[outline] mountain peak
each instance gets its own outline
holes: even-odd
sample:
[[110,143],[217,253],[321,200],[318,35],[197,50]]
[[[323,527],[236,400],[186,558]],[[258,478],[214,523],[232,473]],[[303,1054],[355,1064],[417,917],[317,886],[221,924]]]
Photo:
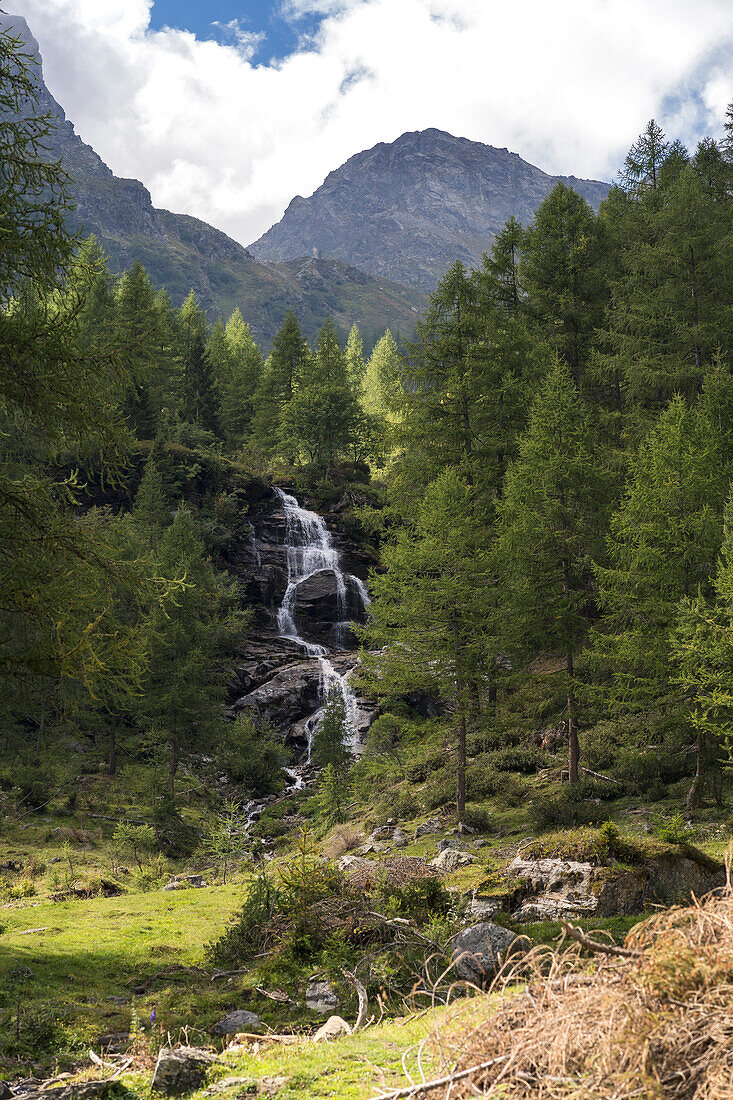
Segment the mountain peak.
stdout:
[[454,259],[475,267],[499,230],[512,214],[526,225],[543,199],[561,179],[576,189],[596,208],[610,189],[607,183],[552,176],[525,161],[516,153],[433,128],[405,133],[390,143],[382,142],[351,157],[339,168],[331,172],[311,197],[293,199],[281,220],[250,247],[255,255],[264,259],[282,261],[313,254],[338,259],[375,275],[430,291]]

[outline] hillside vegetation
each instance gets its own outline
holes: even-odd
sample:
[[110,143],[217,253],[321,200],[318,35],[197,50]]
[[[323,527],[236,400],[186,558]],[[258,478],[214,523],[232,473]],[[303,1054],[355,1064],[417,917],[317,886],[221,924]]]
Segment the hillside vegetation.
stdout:
[[[0,1054],[2,1073],[26,1096],[53,1074],[65,1100],[122,1087],[147,1096],[154,1064],[189,1059],[191,1091],[346,1097],[399,1089],[401,1052],[415,1042],[412,1076],[463,1073],[450,1088],[514,1096],[723,1097],[730,1084],[729,988],[730,906],[721,859],[729,842],[733,634],[731,288],[733,261],[733,150],[707,139],[691,154],[649,123],[597,213],[564,182],[553,188],[527,229],[510,219],[477,272],[456,263],[441,282],[409,345],[384,335],[369,356],[355,327],[344,344],[328,316],[310,344],[289,313],[265,357],[241,312],[212,326],[193,292],[178,310],[138,264],[114,278],[97,241],[68,236],[64,174],[37,155],[49,123],[28,108],[36,88],[15,40],[0,32],[0,154],[13,170],[0,177],[0,810]],[[343,648],[350,625],[340,620],[331,650],[311,640],[345,601],[340,553],[370,578],[358,655]],[[291,602],[304,634],[280,622],[294,572],[317,549],[309,601]],[[330,1046],[315,1046],[314,1029],[335,1008],[344,1018]],[[581,963],[568,938],[597,957],[599,938],[621,950],[601,965]],[[447,1028],[431,1044],[429,1023]]]

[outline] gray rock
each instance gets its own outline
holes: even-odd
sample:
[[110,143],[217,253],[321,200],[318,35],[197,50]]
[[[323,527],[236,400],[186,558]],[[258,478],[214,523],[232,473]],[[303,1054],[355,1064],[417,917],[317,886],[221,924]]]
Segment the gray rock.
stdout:
[[415,829],[414,834],[415,839],[418,839],[424,836],[441,832],[443,828],[442,822],[436,817],[418,825]]
[[482,922],[460,932],[454,939],[452,957],[455,972],[462,979],[483,989],[488,985],[515,942],[518,938],[513,932],[490,922]]
[[216,1058],[210,1051],[183,1046],[174,1049],[162,1048],[159,1053],[152,1080],[152,1090],[168,1095],[181,1094],[199,1088],[205,1079],[207,1067]]
[[470,864],[475,862],[475,857],[465,852],[452,848],[446,848],[439,853],[434,859],[430,861],[430,865],[442,871],[449,873],[454,872],[462,866]]
[[326,980],[310,982],[306,989],[306,1007],[323,1015],[327,1015],[333,1012],[339,1005],[339,1000],[331,984]]
[[400,829],[396,828],[393,833],[392,838],[392,842],[393,846],[399,848],[406,847],[409,842],[407,835]]
[[262,1019],[256,1014],[246,1010],[237,1010],[230,1013],[212,1027],[213,1033],[220,1036],[225,1036],[242,1032],[257,1032],[263,1029]]
[[351,1034],[352,1030],[351,1026],[341,1017],[337,1015],[332,1015],[317,1031],[313,1037],[313,1042],[330,1041],[340,1038],[341,1036]]
[[479,897],[473,897],[467,908],[467,914],[473,920],[481,922],[490,920],[496,916],[500,911],[501,905],[498,900]]
[[[294,197],[281,220],[250,246],[255,257],[281,261],[312,255],[315,250],[369,273],[433,292],[436,281],[457,258],[469,267],[479,267],[484,250],[489,252],[493,235],[501,230],[510,214],[527,225],[537,207],[559,181],[510,152],[433,129],[404,134],[392,143],[381,143],[354,156],[330,174],[311,197]],[[608,183],[564,178],[566,182],[596,208],[609,191]]]

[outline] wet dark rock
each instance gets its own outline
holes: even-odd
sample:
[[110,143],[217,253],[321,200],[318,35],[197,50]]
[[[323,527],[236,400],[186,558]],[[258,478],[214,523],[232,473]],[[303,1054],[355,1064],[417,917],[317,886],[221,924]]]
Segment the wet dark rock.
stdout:
[[234,713],[249,713],[253,716],[267,721],[286,734],[291,726],[311,714],[318,708],[320,701],[321,668],[317,660],[307,660],[292,664],[281,669],[268,681],[237,700],[233,706]]

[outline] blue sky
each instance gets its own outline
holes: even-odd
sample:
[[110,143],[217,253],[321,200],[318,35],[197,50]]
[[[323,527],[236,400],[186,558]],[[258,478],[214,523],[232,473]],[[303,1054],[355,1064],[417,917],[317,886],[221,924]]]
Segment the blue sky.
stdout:
[[287,56],[303,46],[304,42],[315,33],[323,19],[323,15],[301,15],[297,18],[284,16],[282,0],[178,0],[155,0],[152,10],[150,23],[152,30],[168,26],[193,32],[201,39],[215,39],[226,43],[235,39],[235,28],[231,25],[235,22],[242,33],[263,36],[252,55],[253,64],[263,64]]

